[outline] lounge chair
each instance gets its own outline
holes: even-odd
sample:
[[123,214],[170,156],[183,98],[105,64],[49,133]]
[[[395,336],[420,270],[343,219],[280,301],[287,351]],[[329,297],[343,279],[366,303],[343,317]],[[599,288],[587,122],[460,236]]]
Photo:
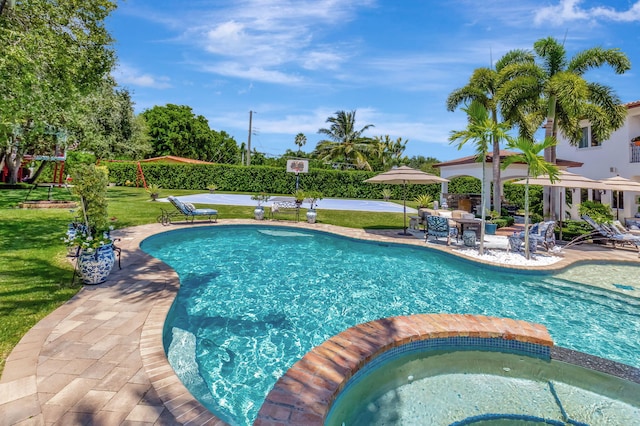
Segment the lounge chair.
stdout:
[[596,223],[589,215],[582,215],[582,219],[590,225],[595,230],[583,237],[583,239],[589,238],[595,240],[602,240],[606,242],[611,242],[614,247],[618,244],[621,246],[627,245],[631,245],[635,246],[638,252],[640,258],[640,236],[634,235],[628,232],[622,232],[622,230],[615,226],[604,223],[600,224]]
[[172,212],[161,208],[162,213],[158,218],[159,222],[166,226],[170,225],[173,218],[184,216],[185,220],[193,223],[196,217],[201,217],[206,218],[211,222],[217,222],[218,211],[214,209],[204,208],[197,209],[190,203],[185,203],[179,200],[177,197],[171,196],[166,197],[177,210]]
[[458,239],[458,229],[454,226],[450,226],[448,218],[440,216],[429,215],[431,216],[426,216],[426,228],[425,241],[427,241],[429,236],[432,236],[436,238],[436,240],[440,237],[447,237],[447,245],[449,245],[452,236],[456,236],[456,242]]

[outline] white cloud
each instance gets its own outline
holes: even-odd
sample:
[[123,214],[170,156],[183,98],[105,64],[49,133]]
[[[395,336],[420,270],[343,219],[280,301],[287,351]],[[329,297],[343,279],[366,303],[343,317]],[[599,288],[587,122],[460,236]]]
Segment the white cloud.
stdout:
[[640,21],[640,1],[636,1],[629,9],[620,11],[608,6],[600,6],[589,8],[580,7],[584,0],[560,0],[559,4],[541,8],[535,14],[534,21],[536,25],[543,25],[547,24],[558,25],[573,21],[596,21],[601,20],[621,22],[629,22]]
[[113,72],[113,76],[120,85],[128,85],[160,89],[164,89],[171,88],[170,79],[164,76],[154,76],[147,73],[143,73],[137,69],[128,65],[120,63]]
[[300,84],[303,80],[300,76],[286,74],[276,70],[271,70],[258,66],[253,66],[235,62],[223,62],[210,65],[206,65],[202,66],[202,70],[224,76],[241,78],[253,81],[258,81],[281,84],[290,85]]
[[356,17],[361,8],[375,6],[375,0],[354,0],[346,2],[341,0],[245,0],[232,3],[230,7],[210,6],[210,10],[184,17],[182,35],[178,38],[181,42],[193,45],[207,53],[200,61],[205,70],[229,77],[248,78],[247,69],[258,71],[257,75],[248,76],[252,80],[283,84],[297,84],[301,81],[294,70],[337,70],[349,57],[353,41],[340,41],[329,44],[321,43],[324,38],[331,35],[335,28],[343,27]]
[[308,70],[337,70],[341,64],[346,61],[346,57],[330,51],[319,51],[313,51],[301,57],[302,66]]

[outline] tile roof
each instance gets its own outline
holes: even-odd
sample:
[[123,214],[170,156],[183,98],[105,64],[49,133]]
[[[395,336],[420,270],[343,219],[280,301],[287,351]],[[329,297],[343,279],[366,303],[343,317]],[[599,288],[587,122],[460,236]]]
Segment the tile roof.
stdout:
[[174,156],[164,156],[160,157],[157,157],[141,160],[141,162],[156,162],[177,163],[201,164],[215,164],[210,162],[199,160],[193,159]]
[[[433,167],[443,167],[450,166],[476,163],[476,154],[471,156],[464,157],[444,162],[438,163],[433,165]],[[581,167],[583,163],[575,161],[561,159],[557,159],[556,164],[561,167]],[[512,151],[504,150],[500,150],[500,156],[501,160],[509,156],[519,154]],[[493,153],[489,152],[487,156],[487,162],[490,163],[493,161]]]

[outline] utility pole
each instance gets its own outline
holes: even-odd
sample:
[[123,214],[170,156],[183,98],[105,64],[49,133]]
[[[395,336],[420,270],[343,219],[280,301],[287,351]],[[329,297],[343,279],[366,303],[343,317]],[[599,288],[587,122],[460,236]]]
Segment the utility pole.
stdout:
[[247,157],[246,155],[247,162],[246,166],[250,166],[251,160],[251,145],[252,125],[252,119],[253,111],[249,110],[249,129],[248,133],[247,152]]

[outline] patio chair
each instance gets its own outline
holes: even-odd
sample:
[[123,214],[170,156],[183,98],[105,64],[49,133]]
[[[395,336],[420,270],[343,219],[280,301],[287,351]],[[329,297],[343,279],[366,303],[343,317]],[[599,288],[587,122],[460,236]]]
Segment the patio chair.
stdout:
[[172,212],[161,208],[161,214],[158,218],[159,222],[166,226],[170,225],[173,218],[184,216],[186,221],[193,223],[196,217],[201,217],[206,218],[211,222],[217,222],[218,211],[214,209],[204,208],[197,209],[190,203],[185,203],[179,200],[177,197],[171,196],[166,197],[177,210]]
[[602,240],[606,242],[611,242],[615,248],[617,243],[621,246],[628,245],[634,245],[638,252],[640,258],[640,236],[634,235],[628,232],[623,232],[615,226],[604,223],[600,224],[596,223],[591,217],[585,214],[586,215],[582,215],[582,219],[590,225],[594,230],[592,233],[588,234],[590,239],[597,240]]
[[449,221],[446,217],[430,215],[431,216],[426,216],[426,228],[425,241],[427,241],[429,236],[432,236],[436,238],[436,240],[440,237],[447,237],[447,245],[449,245],[451,240],[452,235],[456,237],[456,241],[458,241],[458,231],[457,227],[449,225]]
[[[534,254],[537,250],[537,247],[540,246],[548,252],[553,250],[556,246],[555,233],[554,234],[556,222],[554,221],[538,222],[529,228],[529,251]],[[524,248],[525,233],[523,231],[518,234],[515,234],[509,238],[509,247],[510,251],[522,252]]]

